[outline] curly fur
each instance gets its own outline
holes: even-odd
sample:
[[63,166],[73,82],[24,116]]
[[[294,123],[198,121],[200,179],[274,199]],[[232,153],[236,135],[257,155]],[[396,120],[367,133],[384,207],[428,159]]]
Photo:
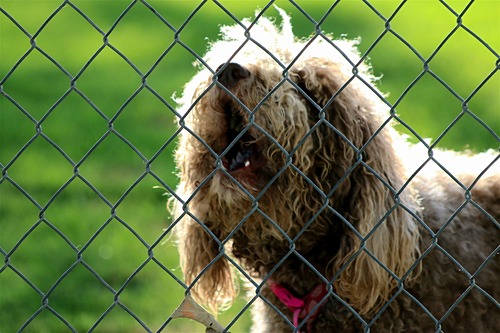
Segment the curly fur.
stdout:
[[[177,193],[182,200],[174,203],[182,269],[194,295],[214,310],[227,306],[236,295],[234,260],[245,270],[246,279],[254,279],[247,292],[254,296],[256,291],[290,319],[292,314],[268,289],[268,278],[283,285],[300,298],[326,279],[331,281],[335,295],[329,297],[312,327],[314,332],[363,332],[368,326],[375,332],[491,332],[498,328],[500,290],[498,254],[500,209],[500,173],[497,153],[490,152],[474,156],[434,150],[430,160],[428,150],[407,144],[405,138],[392,128],[392,119],[367,65],[359,60],[355,41],[336,40],[332,43],[319,37],[311,43],[295,39],[287,16],[282,13],[283,23],[279,29],[267,18],[260,18],[250,31],[251,40],[246,41],[242,26],[223,27],[221,40],[214,43],[204,59],[207,64],[187,85],[179,102],[181,106],[180,133],[176,159],[180,174],[180,183]],[[260,298],[253,306],[254,332],[289,332],[294,328]],[[231,147],[239,142],[254,146],[250,166],[233,173],[227,168]],[[222,80],[229,61],[246,69],[230,82]],[[446,173],[435,161],[449,169],[457,180]],[[485,267],[480,266],[490,256],[494,256]],[[446,312],[456,302],[453,312]],[[480,174],[491,163],[487,173]],[[237,51],[231,60],[226,57]]]

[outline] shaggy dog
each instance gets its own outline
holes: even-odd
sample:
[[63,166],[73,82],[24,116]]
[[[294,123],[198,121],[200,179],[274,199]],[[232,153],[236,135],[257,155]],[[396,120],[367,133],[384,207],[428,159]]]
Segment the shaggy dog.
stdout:
[[180,174],[175,211],[182,269],[192,294],[213,310],[228,305],[235,296],[235,271],[240,271],[252,303],[253,332],[475,332],[499,332],[500,269],[499,261],[500,181],[498,154],[492,152],[469,156],[432,149],[425,141],[412,146],[393,127],[397,118],[374,85],[375,79],[358,55],[353,41],[332,40],[319,36],[311,41],[299,41],[293,36],[288,18],[284,13],[281,28],[262,16],[256,24],[244,20],[248,32],[240,25],[222,28],[222,41],[215,42],[204,58],[203,68],[188,84],[179,100],[181,107],[179,145],[175,155]]

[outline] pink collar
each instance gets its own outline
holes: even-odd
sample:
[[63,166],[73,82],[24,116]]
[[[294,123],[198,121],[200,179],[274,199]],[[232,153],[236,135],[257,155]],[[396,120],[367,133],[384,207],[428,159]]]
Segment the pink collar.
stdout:
[[[270,280],[269,281],[270,289],[280,300],[283,303],[293,312],[293,324],[296,328],[299,325],[300,321],[309,316],[307,323],[307,331],[311,332],[312,328],[312,324],[319,314],[321,309],[325,303],[322,299],[328,294],[328,290],[326,284],[319,284],[307,295],[301,299],[296,297],[285,287]],[[320,305],[315,309],[314,309],[317,304]]]

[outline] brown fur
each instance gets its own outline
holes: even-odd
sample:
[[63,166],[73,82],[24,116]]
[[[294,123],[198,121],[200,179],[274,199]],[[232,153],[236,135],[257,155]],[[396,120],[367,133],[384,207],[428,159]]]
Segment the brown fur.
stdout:
[[[366,65],[356,66],[357,76],[352,75],[353,65],[326,41],[316,41],[296,60],[305,43],[294,39],[285,15],[281,30],[263,17],[250,33],[266,47],[289,69],[285,69],[251,41],[230,61],[242,66],[250,75],[226,79],[222,75],[233,75],[228,68],[212,72],[205,68],[188,84],[180,101],[182,105],[181,131],[176,159],[180,174],[178,194],[183,200],[174,202],[182,269],[194,295],[214,310],[229,305],[235,295],[234,259],[245,271],[250,296],[255,296],[256,290],[290,319],[292,314],[268,289],[268,278],[283,285],[300,298],[320,283],[331,281],[335,295],[329,297],[312,327],[314,332],[364,332],[369,326],[372,332],[495,332],[498,327],[500,290],[498,253],[500,236],[500,177],[498,155],[491,152],[473,157],[435,150],[430,160],[427,149],[407,145],[405,139],[392,128],[394,121],[388,113]],[[253,307],[254,332],[291,332],[293,327],[260,298]],[[216,69],[241,44],[239,27],[225,27],[223,40],[215,43],[205,58]],[[232,130],[241,134],[240,142],[254,147],[249,167],[237,172],[228,172],[229,144],[239,145],[228,133]],[[335,42],[355,65],[359,61],[353,42],[342,40]],[[457,181],[453,180],[435,161],[450,169]],[[470,201],[466,201],[466,191],[471,185]],[[491,163],[488,173],[478,176]],[[491,255],[485,267],[480,266]]]

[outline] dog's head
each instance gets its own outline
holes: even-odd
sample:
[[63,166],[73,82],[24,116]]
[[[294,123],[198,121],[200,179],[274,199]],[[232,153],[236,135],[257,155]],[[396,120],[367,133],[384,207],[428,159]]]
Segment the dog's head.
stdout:
[[[405,178],[404,169],[395,153],[393,138],[400,138],[388,123],[390,119],[367,67],[360,62],[352,42],[340,41],[334,46],[323,40],[308,45],[294,39],[284,17],[285,27],[279,29],[264,18],[253,40],[276,40],[268,49],[276,58],[263,51],[261,44],[240,50],[230,62],[223,62],[211,70],[205,69],[192,80],[184,93],[180,141],[176,155],[181,181],[179,188],[184,202],[177,204],[176,215],[183,218],[179,221],[180,249],[183,268],[188,283],[194,283],[194,291],[206,302],[216,305],[233,297],[233,280],[224,248],[235,233],[241,233],[245,242],[266,245],[283,243],[283,238],[300,236],[295,245],[298,252],[309,253],[314,252],[318,241],[334,232],[335,250],[323,274],[328,278],[335,277],[336,292],[361,313],[370,313],[387,299],[396,282],[386,270],[402,277],[414,262],[417,248],[418,230],[408,211],[415,211],[413,194],[410,189],[401,192]],[[251,265],[247,268],[265,276],[266,254],[245,252],[246,244],[233,244],[234,252]],[[220,54],[235,42],[235,28],[225,28],[227,38],[214,44],[206,59],[214,61],[227,59]]]

